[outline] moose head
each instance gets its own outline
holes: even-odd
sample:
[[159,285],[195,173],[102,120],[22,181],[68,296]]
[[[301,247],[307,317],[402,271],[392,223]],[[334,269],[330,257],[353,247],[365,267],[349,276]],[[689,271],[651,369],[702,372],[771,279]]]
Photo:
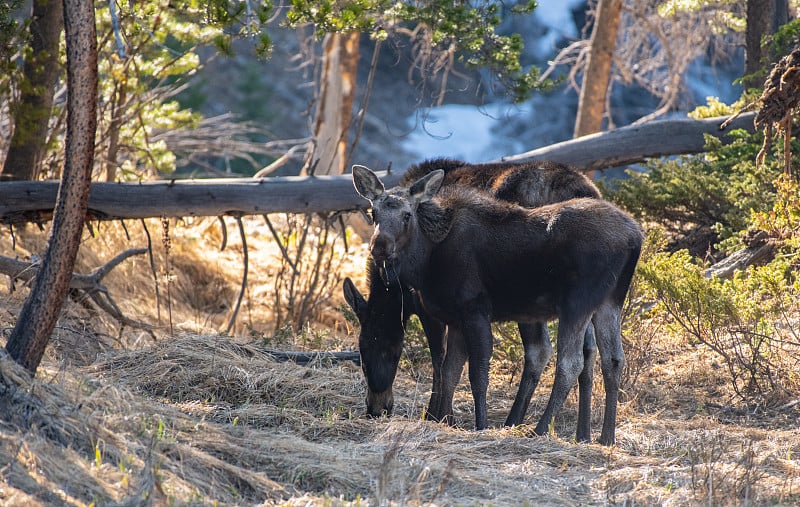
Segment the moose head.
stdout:
[[353,180],[356,191],[372,204],[372,215],[375,227],[370,243],[370,252],[374,261],[382,270],[382,276],[388,276],[386,270],[395,265],[399,253],[405,250],[419,230],[416,213],[418,204],[429,200],[437,193],[444,179],[444,171],[440,170],[433,171],[416,181],[410,188],[398,187],[386,191],[385,187],[376,174],[365,166],[353,165]]
[[[360,322],[359,348],[362,358],[362,367],[368,386],[366,399],[367,413],[371,416],[391,415],[394,402],[392,388],[402,348],[404,330],[403,321],[405,312],[409,312],[413,304],[410,298],[406,298],[398,284],[395,265],[399,252],[404,250],[415,233],[416,227],[416,208],[419,203],[429,200],[439,190],[445,173],[440,170],[431,173],[409,188],[398,188],[387,191],[375,173],[363,166],[355,165],[353,169],[353,181],[357,192],[371,202],[374,222],[376,226],[370,242],[371,260],[384,284],[383,295],[375,294],[368,303],[349,279],[345,281],[344,292],[347,302],[354,310]],[[397,315],[397,319],[386,320],[383,315],[387,313]]]

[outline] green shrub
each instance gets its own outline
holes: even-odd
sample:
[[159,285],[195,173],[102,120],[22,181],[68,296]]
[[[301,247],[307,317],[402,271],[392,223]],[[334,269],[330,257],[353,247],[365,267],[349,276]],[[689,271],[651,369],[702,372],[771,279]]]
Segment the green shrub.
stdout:
[[[800,376],[796,373],[800,357],[800,288],[796,274],[800,262],[800,189],[796,181],[783,174],[782,143],[775,142],[766,163],[756,166],[755,161],[763,136],[736,130],[733,143],[723,146],[717,139],[707,138],[707,153],[648,163],[646,172],[630,173],[630,177],[602,189],[607,197],[631,211],[650,231],[648,244],[662,245],[661,251],[642,256],[628,303],[637,319],[626,319],[626,325],[633,327],[624,334],[630,338],[647,322],[658,321],[666,329],[707,347],[722,360],[735,393],[746,401],[769,393],[777,401],[800,392]],[[718,260],[725,254],[749,245],[753,236],[774,244],[776,255],[765,264],[738,270],[728,280],[708,275],[707,264]],[[709,105],[696,111],[696,116],[730,114],[730,108],[712,100]],[[793,154],[800,153],[800,148],[793,140]],[[648,300],[656,305],[644,311]],[[798,167],[798,156],[793,156],[793,166]],[[631,351],[631,344],[626,342],[626,351]]]
[[730,133],[735,139],[733,143],[725,146],[712,137],[707,140],[708,152],[702,155],[684,156],[668,160],[655,160],[648,163],[644,172],[628,171],[628,178],[615,182],[613,187],[606,182],[603,189],[609,199],[623,206],[644,223],[656,222],[666,229],[670,236],[668,248],[673,251],[686,247],[694,256],[703,256],[708,252],[729,251],[739,244],[728,241],[746,228],[752,212],[769,211],[774,201],[775,189],[772,183],[781,172],[780,164],[775,157],[772,162],[756,168],[754,161],[762,142],[761,134],[751,135],[741,130]]
[[800,284],[796,275],[800,257],[800,186],[787,176],[781,176],[773,183],[777,191],[772,198],[773,204],[771,210],[752,213],[747,226],[762,231],[779,244],[776,257],[764,266],[752,266],[736,272],[729,280],[708,276],[703,267],[684,250],[672,253],[662,252],[644,260],[639,269],[639,275],[657,301],[657,309],[664,312],[674,329],[707,346],[723,360],[736,393],[744,397],[780,392],[796,393],[800,387],[796,367],[800,359],[800,341],[798,337],[798,317],[800,313]]
[[657,298],[657,309],[663,311],[669,318],[669,327],[686,335],[692,342],[704,344],[719,356],[725,365],[735,392],[744,398],[780,391],[796,392],[800,386],[794,370],[800,358],[800,347],[797,341],[796,323],[791,319],[800,309],[797,303],[799,294],[797,281],[790,279],[787,259],[779,258],[765,266],[753,267],[738,272],[730,279],[707,277],[702,266],[698,265],[686,251],[682,250],[674,253],[661,252],[640,267],[640,276],[653,290]]

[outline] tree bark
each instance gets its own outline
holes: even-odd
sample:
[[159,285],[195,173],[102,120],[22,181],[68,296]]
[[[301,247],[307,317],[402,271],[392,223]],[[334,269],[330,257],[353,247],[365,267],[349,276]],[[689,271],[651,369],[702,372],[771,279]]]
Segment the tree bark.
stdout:
[[31,372],[35,372],[43,356],[68,290],[79,245],[88,203],[94,154],[94,141],[97,123],[96,113],[98,86],[97,61],[97,44],[93,2],[89,0],[63,0],[67,61],[67,123],[65,165],[53,215],[53,225],[40,272],[28,297],[24,304],[6,347],[11,357]]
[[[772,20],[772,16],[775,0],[747,0],[746,5],[746,23],[745,42],[746,46],[745,59],[745,76],[751,75],[759,71],[762,67],[762,47],[761,45],[763,37],[771,32]],[[763,81],[763,77],[759,78],[747,79],[745,83],[747,87],[753,87],[758,86]]]
[[[248,215],[279,212],[298,213],[324,213],[367,208],[368,203],[355,192],[350,175],[333,176],[159,181],[138,183],[92,183],[87,219],[101,220],[161,217]],[[705,151],[705,134],[720,138],[723,143],[731,142],[718,128],[725,118],[712,118],[703,120],[661,120],[582,137],[520,154],[504,157],[504,161],[516,162],[538,160],[550,160],[567,164],[582,170],[594,170],[642,162],[648,158],[679,154],[699,153]],[[0,184],[0,223],[19,223],[46,220],[56,198],[57,182],[7,182]],[[730,125],[728,129],[744,129],[753,133],[754,112],[738,116]],[[403,173],[399,171],[380,176],[387,186],[396,185]]]
[[745,59],[744,83],[746,87],[760,87],[764,79],[764,75],[747,78],[763,69],[768,57],[762,44],[765,36],[775,33],[780,27],[789,22],[789,11],[788,0],[747,0],[746,4]]
[[622,7],[622,0],[599,0],[590,41],[590,50],[580,92],[578,108],[574,133],[574,138],[601,131],[614,51],[616,46],[616,42]]
[[315,118],[314,135],[316,141],[315,158],[310,165],[314,174],[339,174],[344,173],[349,133],[356,86],[357,66],[359,55],[359,32],[353,32],[348,34],[332,33],[325,36],[323,44],[323,68],[320,87],[320,97]]
[[23,66],[23,78],[19,103],[13,109],[14,127],[9,149],[0,176],[0,180],[34,180],[40,172],[40,165],[47,146],[48,128],[59,69],[59,40],[63,25],[62,0],[33,0],[30,28],[31,40],[31,54],[25,58]]
[[790,19],[789,4],[788,0],[774,0],[772,18],[771,33],[775,33],[782,26],[788,23]]

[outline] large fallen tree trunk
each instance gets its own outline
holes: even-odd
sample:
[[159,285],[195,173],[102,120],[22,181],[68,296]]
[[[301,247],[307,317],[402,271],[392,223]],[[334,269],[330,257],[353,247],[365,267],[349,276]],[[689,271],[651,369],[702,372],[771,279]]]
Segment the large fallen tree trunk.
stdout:
[[[321,176],[317,177],[289,177],[254,179],[217,179],[158,181],[135,183],[92,183],[87,220],[130,219],[160,217],[212,216],[229,215],[254,215],[278,212],[301,213],[327,212],[367,207],[368,203],[355,192],[350,176]],[[49,218],[58,188],[58,182],[16,182],[0,183],[0,222],[17,223],[44,220]],[[394,174],[387,177],[393,182],[398,182],[400,175]]]
[[[700,120],[684,119],[655,121],[585,136],[515,155],[503,157],[503,161],[549,160],[569,164],[586,171],[598,170],[643,162],[647,159],[671,155],[700,153],[705,150],[705,134],[720,138],[726,144],[731,141],[726,134],[720,131],[720,127],[725,118],[718,117]],[[755,112],[738,116],[726,128],[726,132],[735,129],[743,129],[753,133]]]
[[[136,183],[92,183],[88,219],[99,220],[197,216],[248,215],[278,212],[301,213],[321,213],[352,210],[366,207],[368,203],[355,192],[349,175],[335,176],[155,181]],[[509,161],[547,159],[569,164],[583,170],[603,169],[641,161],[652,157],[703,152],[705,134],[713,135],[728,143],[731,139],[718,129],[725,117],[703,120],[664,120],[636,126],[629,126],[552,145],[544,148],[504,158]],[[58,188],[58,182],[0,182],[0,222],[19,223],[50,219]],[[741,128],[753,131],[752,114],[745,114],[736,119],[727,129]],[[387,185],[393,185],[403,176],[401,172],[379,175]]]

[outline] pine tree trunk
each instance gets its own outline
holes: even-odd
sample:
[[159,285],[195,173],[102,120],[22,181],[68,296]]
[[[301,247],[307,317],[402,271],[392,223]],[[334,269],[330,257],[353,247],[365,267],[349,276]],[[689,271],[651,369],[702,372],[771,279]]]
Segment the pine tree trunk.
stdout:
[[357,66],[359,55],[359,32],[346,34],[332,33],[325,36],[323,44],[323,68],[320,87],[320,97],[315,120],[314,133],[317,145],[314,154],[315,159],[311,165],[314,169],[314,174],[341,174],[344,170],[356,85]]
[[615,49],[621,13],[622,0],[599,0],[590,43],[590,51],[582,83],[574,132],[574,138],[601,131],[613,56]]
[[[761,68],[762,50],[761,43],[763,36],[769,34],[772,21],[773,0],[747,0],[746,5],[746,25],[745,42],[746,46],[745,61],[745,76],[750,75],[756,72]],[[747,87],[758,86],[763,79],[746,80]]]
[[31,43],[31,55],[25,59],[23,67],[23,77],[19,103],[13,108],[14,128],[9,148],[3,168],[0,174],[0,180],[32,180],[37,178],[46,148],[49,122],[59,67],[58,47],[63,21],[61,0],[34,0],[30,25]]
[[88,201],[94,153],[94,144],[97,122],[96,112],[98,85],[97,62],[97,44],[93,2],[89,0],[63,0],[67,61],[67,121],[65,165],[55,207],[52,229],[43,263],[30,294],[24,304],[6,347],[12,358],[31,372],[35,372],[42,358],[66,296],[80,242]]
[[745,87],[760,87],[766,75],[753,79],[748,79],[747,76],[751,75],[764,68],[764,59],[766,55],[762,47],[763,38],[776,32],[778,28],[789,21],[789,15],[788,0],[747,0],[746,4],[745,61]]

